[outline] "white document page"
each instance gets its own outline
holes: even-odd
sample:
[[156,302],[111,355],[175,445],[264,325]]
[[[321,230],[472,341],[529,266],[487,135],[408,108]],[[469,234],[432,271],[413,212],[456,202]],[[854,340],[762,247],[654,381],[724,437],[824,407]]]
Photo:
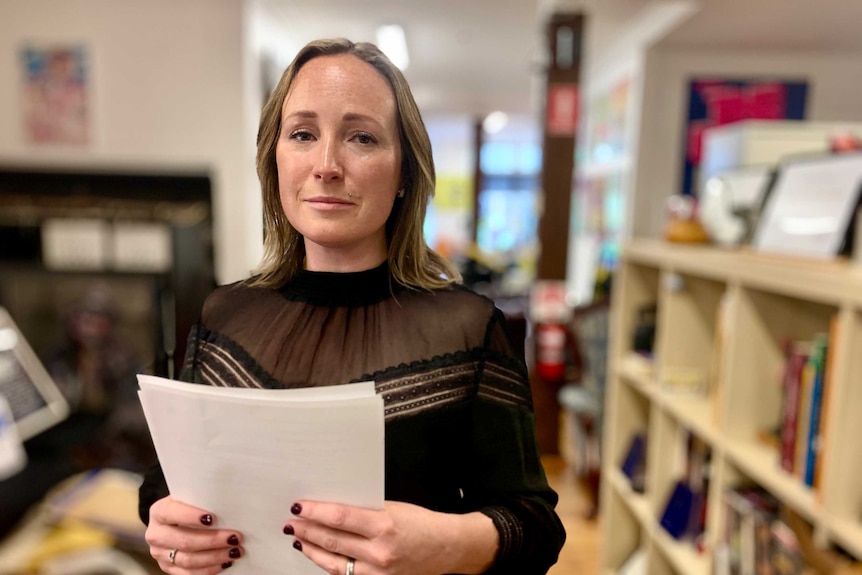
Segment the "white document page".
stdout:
[[242,532],[245,555],[234,562],[231,573],[318,575],[324,572],[292,547],[293,538],[283,534],[283,522],[293,518],[289,507],[299,499],[339,502],[379,510],[384,502],[384,427],[382,398],[374,394],[373,382],[296,390],[268,390],[213,387],[139,375],[140,397],[155,447],[171,494],[176,499],[212,512],[216,519],[214,527]]

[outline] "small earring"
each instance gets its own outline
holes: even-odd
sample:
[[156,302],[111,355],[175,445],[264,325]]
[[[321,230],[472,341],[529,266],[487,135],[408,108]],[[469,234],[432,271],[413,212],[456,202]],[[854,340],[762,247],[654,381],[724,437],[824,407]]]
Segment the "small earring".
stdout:
[[352,193],[350,192],[348,192],[347,196],[349,197],[347,198],[352,198]]
[[406,189],[402,188],[398,190],[398,194],[397,194],[399,198],[403,198],[405,195],[405,190]]

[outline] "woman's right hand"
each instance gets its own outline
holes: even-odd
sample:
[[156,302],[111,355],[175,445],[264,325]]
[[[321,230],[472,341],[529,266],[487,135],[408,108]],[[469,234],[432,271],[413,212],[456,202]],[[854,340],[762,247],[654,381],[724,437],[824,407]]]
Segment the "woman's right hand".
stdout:
[[233,561],[244,555],[241,534],[236,531],[212,528],[216,520],[210,512],[174,500],[170,495],[155,502],[150,508],[150,519],[145,538],[150,547],[150,554],[157,562],[162,571],[174,575],[214,575],[233,565]]

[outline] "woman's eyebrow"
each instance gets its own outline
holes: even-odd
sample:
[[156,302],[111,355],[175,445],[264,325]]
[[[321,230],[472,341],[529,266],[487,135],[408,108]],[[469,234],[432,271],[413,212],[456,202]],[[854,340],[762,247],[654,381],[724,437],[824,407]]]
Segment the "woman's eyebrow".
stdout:
[[308,118],[317,118],[317,113],[311,110],[296,110],[286,115],[285,118],[297,117]]
[[342,117],[344,121],[369,121],[382,126],[381,122],[375,118],[369,115],[353,112],[346,112]]

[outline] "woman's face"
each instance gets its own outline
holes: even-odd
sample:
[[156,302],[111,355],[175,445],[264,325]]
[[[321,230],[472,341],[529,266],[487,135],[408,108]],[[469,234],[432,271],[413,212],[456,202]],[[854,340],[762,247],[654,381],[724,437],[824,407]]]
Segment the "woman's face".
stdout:
[[401,152],[394,96],[386,79],[370,65],[351,55],[315,57],[300,69],[283,104],[281,132],[276,147],[276,158],[281,205],[288,220],[305,239],[307,269],[318,271],[357,271],[377,266],[386,259],[385,223],[391,211],[399,187]]

